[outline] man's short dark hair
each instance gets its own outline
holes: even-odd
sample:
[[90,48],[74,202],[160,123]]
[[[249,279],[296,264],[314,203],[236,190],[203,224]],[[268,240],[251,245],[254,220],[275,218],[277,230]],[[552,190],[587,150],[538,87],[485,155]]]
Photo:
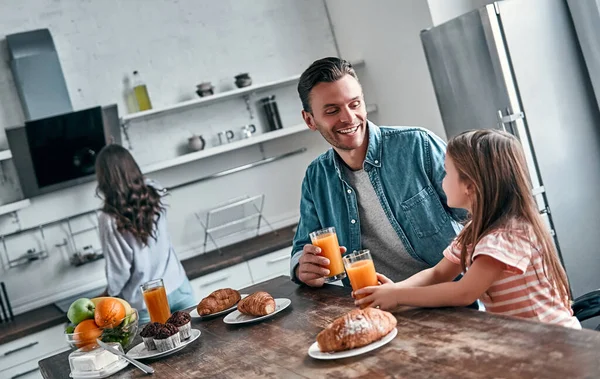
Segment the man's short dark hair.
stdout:
[[299,80],[298,87],[298,92],[304,111],[308,112],[312,112],[309,96],[312,89],[318,84],[322,82],[334,82],[341,79],[346,75],[349,75],[358,80],[358,78],[352,66],[348,61],[335,57],[326,57],[313,62],[302,74]]

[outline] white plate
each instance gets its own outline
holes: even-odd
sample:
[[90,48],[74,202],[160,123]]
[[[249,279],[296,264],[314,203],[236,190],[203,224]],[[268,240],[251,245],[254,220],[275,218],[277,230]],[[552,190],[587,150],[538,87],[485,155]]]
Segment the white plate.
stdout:
[[126,355],[132,358],[137,359],[141,359],[156,358],[166,356],[176,352],[182,349],[189,344],[198,338],[201,334],[200,330],[195,329],[191,329],[191,335],[188,339],[181,342],[181,344],[172,349],[162,352],[157,351],[159,350],[148,350],[143,342],[137,345],[128,351]]
[[369,352],[378,348],[388,343],[393,340],[396,336],[398,332],[396,328],[395,328],[381,339],[365,346],[344,351],[329,353],[331,352],[321,352],[318,346],[317,342],[313,343],[308,349],[308,353],[312,358],[326,360],[338,359],[356,356]]
[[275,298],[276,307],[275,311],[270,314],[263,316],[256,316],[246,315],[241,313],[237,310],[227,315],[223,320],[227,324],[240,324],[256,322],[273,316],[286,308],[291,304],[291,300],[286,298]]
[[[231,307],[227,309],[211,314],[202,316],[198,314],[197,309],[193,309],[190,313],[191,318],[203,319],[208,318],[212,318],[223,314],[228,313],[236,309],[237,307],[237,303]],[[249,295],[247,294],[241,294],[241,299],[243,299]]]

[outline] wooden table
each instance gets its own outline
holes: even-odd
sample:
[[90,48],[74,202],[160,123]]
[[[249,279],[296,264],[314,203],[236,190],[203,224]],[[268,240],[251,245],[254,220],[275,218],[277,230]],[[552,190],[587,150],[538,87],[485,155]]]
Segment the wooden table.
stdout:
[[[407,309],[396,312],[398,335],[391,343],[364,355],[333,361],[316,360],[309,357],[307,351],[319,332],[335,318],[354,308],[347,288],[334,286],[318,289],[297,286],[286,277],[281,277],[244,289],[242,294],[264,289],[276,297],[291,298],[292,305],[275,316],[260,323],[241,326],[224,325],[221,317],[208,321],[192,321],[192,327],[202,330],[201,337],[176,354],[153,361],[147,361],[155,370],[154,379],[199,378],[353,378],[357,377],[384,378],[594,378],[600,377],[600,333],[588,330],[579,331],[560,327],[502,317],[467,309]],[[38,362],[45,378],[69,378],[68,351]],[[110,378],[137,378],[145,375],[130,365]]]

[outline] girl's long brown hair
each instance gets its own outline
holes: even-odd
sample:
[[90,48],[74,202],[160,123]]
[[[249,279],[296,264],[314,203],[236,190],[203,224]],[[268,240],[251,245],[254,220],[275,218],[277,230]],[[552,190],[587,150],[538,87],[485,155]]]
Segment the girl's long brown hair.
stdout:
[[531,184],[523,149],[516,137],[508,133],[497,130],[476,130],[461,133],[450,140],[447,147],[447,154],[452,160],[458,172],[461,181],[471,184],[473,188],[471,211],[471,220],[457,236],[457,241],[461,249],[461,263],[464,272],[467,265],[467,247],[474,246],[487,234],[516,218],[523,220],[531,226],[541,250],[544,272],[557,290],[562,302],[569,307],[570,293],[566,274],[558,258],[557,252],[548,229],[540,215],[534,198],[531,191]]
[[164,208],[161,199],[161,194],[154,188],[145,184],[144,178],[139,167],[128,150],[116,144],[112,144],[104,147],[97,156],[95,165],[98,184],[97,191],[102,195],[104,202],[102,210],[116,219],[117,230],[122,233],[129,232],[143,244],[147,245],[149,237],[155,238],[156,226]]

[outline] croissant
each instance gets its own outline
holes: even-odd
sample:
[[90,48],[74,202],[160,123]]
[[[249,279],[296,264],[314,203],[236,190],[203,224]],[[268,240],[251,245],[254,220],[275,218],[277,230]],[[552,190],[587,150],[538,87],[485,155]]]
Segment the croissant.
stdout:
[[317,335],[317,341],[320,351],[325,352],[333,352],[347,350],[367,345],[380,339],[386,335],[396,327],[397,322],[395,317],[391,313],[374,308],[356,309],[336,319]]
[[255,316],[262,316],[267,315],[274,312],[276,308],[275,300],[273,298],[269,293],[263,291],[259,291],[252,294],[239,302],[237,308],[239,312],[245,314]]
[[240,293],[236,290],[229,288],[220,289],[213,292],[209,295],[201,300],[197,307],[198,314],[202,316],[211,314],[222,311],[231,307],[237,303],[241,298]]

